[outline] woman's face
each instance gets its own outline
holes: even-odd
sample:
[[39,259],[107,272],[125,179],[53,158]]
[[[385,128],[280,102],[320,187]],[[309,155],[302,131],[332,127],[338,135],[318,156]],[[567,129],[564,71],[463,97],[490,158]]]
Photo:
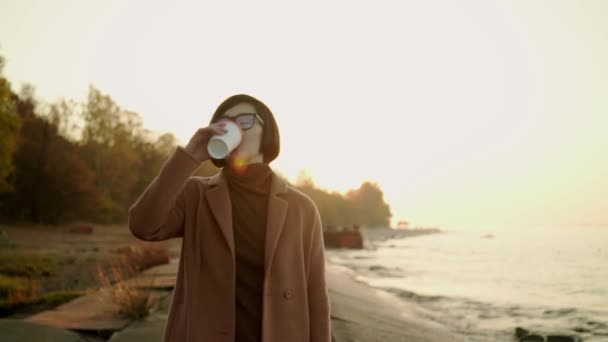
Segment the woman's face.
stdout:
[[[237,148],[231,152],[228,158],[235,166],[244,165],[252,163],[263,162],[263,155],[260,150],[262,138],[263,127],[258,119],[256,119],[254,125],[250,128],[242,131],[243,133],[243,139]],[[237,104],[225,111],[224,116],[233,118],[242,113],[256,113],[255,107],[251,104],[242,102]]]

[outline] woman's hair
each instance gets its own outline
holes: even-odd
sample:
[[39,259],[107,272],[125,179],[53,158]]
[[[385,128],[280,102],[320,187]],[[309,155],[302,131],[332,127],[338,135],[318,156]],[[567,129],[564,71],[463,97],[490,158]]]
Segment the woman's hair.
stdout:
[[[257,113],[262,119],[264,121],[261,145],[260,149],[263,155],[263,162],[267,164],[273,161],[278,155],[280,151],[280,140],[279,131],[274,116],[269,108],[264,103],[252,96],[244,94],[237,94],[226,99],[217,107],[210,121],[210,124],[215,122],[229,109],[239,103],[243,103],[244,102],[253,105]],[[212,163],[217,167],[224,167],[226,163],[224,159],[219,159],[211,158]]]

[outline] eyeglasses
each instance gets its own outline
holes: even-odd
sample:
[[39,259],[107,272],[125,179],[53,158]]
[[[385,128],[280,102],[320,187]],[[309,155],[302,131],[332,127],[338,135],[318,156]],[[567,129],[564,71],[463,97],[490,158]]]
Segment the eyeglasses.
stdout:
[[233,117],[225,116],[221,116],[218,121],[223,119],[232,121],[236,123],[241,129],[246,130],[251,128],[255,124],[255,120],[258,119],[263,127],[264,123],[262,118],[256,113],[241,113]]

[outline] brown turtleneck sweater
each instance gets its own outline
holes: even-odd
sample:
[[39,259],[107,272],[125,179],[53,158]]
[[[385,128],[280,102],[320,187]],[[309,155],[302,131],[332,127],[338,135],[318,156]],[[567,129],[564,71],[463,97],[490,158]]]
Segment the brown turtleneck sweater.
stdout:
[[227,178],[232,207],[232,211],[236,264],[236,327],[235,342],[257,342],[261,341],[264,270],[265,232],[266,228],[268,197],[272,176],[272,170],[268,164],[262,163],[248,164],[244,170],[234,170],[229,166],[224,167],[223,171]]

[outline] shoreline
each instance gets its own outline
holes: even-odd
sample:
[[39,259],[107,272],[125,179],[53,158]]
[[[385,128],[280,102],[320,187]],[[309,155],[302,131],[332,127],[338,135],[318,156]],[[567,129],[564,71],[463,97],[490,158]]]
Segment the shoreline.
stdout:
[[332,340],[336,342],[367,341],[371,342],[380,341],[442,342],[447,341],[461,341],[461,338],[456,336],[440,323],[433,320],[428,310],[414,303],[404,303],[394,294],[374,288],[355,279],[356,273],[345,266],[335,264],[328,262],[326,273],[331,304],[332,332]]
[[[389,282],[387,287],[374,287],[367,281],[375,276],[404,278],[415,276],[419,270],[413,269],[414,275],[399,267],[399,258],[414,257],[414,253],[421,258],[429,258],[418,250],[406,249],[410,254],[395,254],[392,248],[402,246],[387,240],[414,237],[423,232],[396,234],[389,230],[373,231],[363,250],[351,249],[333,249],[329,254],[327,275],[329,279],[331,301],[335,307],[332,312],[336,341],[463,341],[516,340],[529,336],[533,338],[551,336],[562,341],[599,340],[606,335],[606,324],[600,321],[601,313],[594,313],[592,309],[565,304],[554,306],[528,304],[524,301],[509,303],[497,303],[487,296],[480,299],[474,291],[467,295],[421,295]],[[377,249],[389,249],[387,264],[383,262],[385,253],[376,254]],[[347,319],[347,325],[340,320],[345,317],[353,317],[357,319]],[[425,284],[419,284],[418,289],[424,293]],[[485,237],[475,234],[474,238],[481,239]],[[358,336],[367,336],[363,340]],[[407,246],[412,245],[408,239]],[[436,277],[434,281],[442,281]],[[402,329],[392,329],[398,326]]]
[[[425,342],[464,341],[461,337],[457,336],[444,325],[436,321],[427,309],[415,303],[406,303],[395,294],[375,288],[356,279],[357,272],[345,266],[331,262],[329,257],[326,264],[326,274],[331,304],[332,332],[332,341],[339,342],[370,341],[368,342],[383,341]],[[376,228],[360,230],[364,237],[364,249],[375,249],[377,244],[390,239],[401,238],[408,238],[417,236],[443,233],[436,229],[401,230]],[[340,249],[331,249],[336,252]]]
[[365,248],[369,248],[370,246],[375,247],[375,244],[383,242],[390,239],[397,239],[410,238],[420,236],[439,234],[445,233],[444,231],[437,229],[426,228],[416,229],[403,229],[381,228],[364,228],[360,230],[364,239],[364,244]]

